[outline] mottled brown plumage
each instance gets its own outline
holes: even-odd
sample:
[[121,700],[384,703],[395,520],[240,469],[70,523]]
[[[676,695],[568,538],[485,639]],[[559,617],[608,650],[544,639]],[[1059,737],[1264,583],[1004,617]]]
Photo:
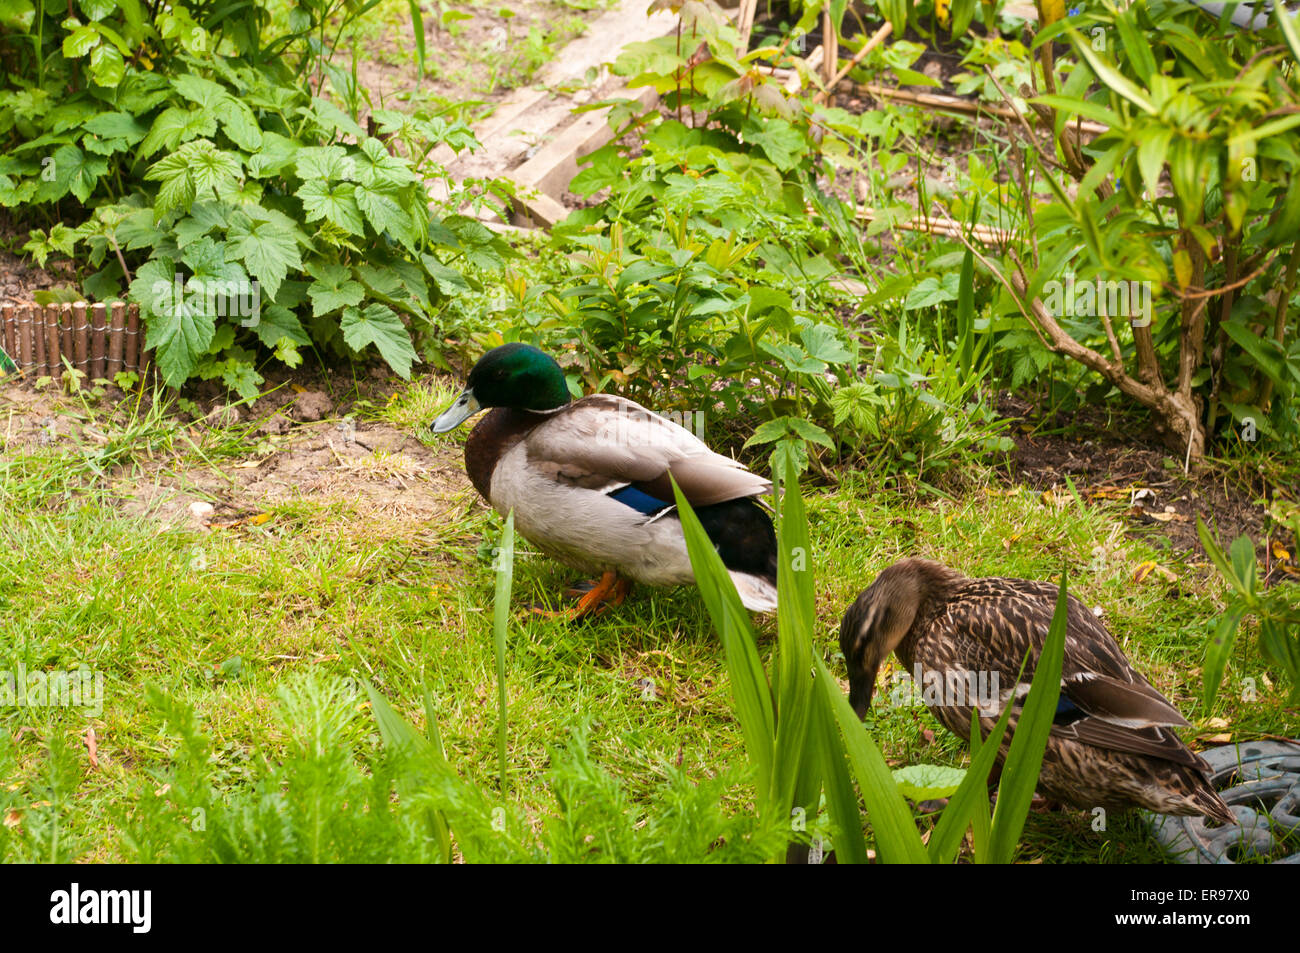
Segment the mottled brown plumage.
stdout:
[[[998,761],[1004,758],[1055,610],[1057,587],[1047,583],[1007,578],[971,578],[932,561],[907,558],[884,570],[843,616],[840,641],[850,673],[850,699],[859,715],[866,714],[880,664],[893,651],[910,673],[916,667],[937,685],[954,685],[989,684],[995,676],[1001,692],[993,700],[949,696],[927,706],[949,730],[969,741],[972,710],[979,705],[981,732],[986,736],[1007,703],[1014,706]],[[1206,763],[1187,748],[1170,727],[1188,725],[1179,712],[1131,665],[1110,633],[1084,604],[1070,596],[1060,702],[1047,745],[1038,787],[1046,796],[1078,807],[1116,809],[1140,807],[1167,814],[1201,814],[1230,823],[1233,815],[1209,783]],[[1030,657],[1023,680],[1016,681],[1027,652]]]

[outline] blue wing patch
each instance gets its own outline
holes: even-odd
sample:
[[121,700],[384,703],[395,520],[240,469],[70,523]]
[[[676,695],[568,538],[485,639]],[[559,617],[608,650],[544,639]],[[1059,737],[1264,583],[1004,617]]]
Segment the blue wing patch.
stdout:
[[643,492],[630,485],[621,489],[608,494],[609,497],[646,515],[653,515],[667,508],[670,504]]
[[1063,694],[1059,696],[1053,723],[1057,725],[1068,725],[1083,718],[1088,717],[1088,713],[1082,709],[1064,694]]

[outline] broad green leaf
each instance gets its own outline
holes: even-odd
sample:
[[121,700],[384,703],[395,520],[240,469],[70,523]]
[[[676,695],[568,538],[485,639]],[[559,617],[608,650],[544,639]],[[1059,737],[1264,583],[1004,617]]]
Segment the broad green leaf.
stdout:
[[378,234],[387,233],[409,249],[414,247],[414,235],[411,218],[403,209],[394,198],[382,192],[374,191],[367,187],[358,186],[353,190],[356,204]]
[[324,265],[311,273],[316,277],[307,290],[312,303],[313,316],[319,316],[341,308],[354,306],[360,303],[366,294],[362,285],[353,279],[351,270],[344,265],[331,263]]
[[346,308],[340,327],[345,343],[355,352],[364,351],[367,346],[373,344],[391,368],[405,379],[409,379],[411,367],[417,356],[411,343],[410,333],[399,317],[388,306],[376,303],[368,306],[363,310],[353,307]]
[[932,276],[924,279],[915,285],[909,292],[903,306],[905,310],[913,310],[958,300],[959,284],[959,274],[949,272],[938,278]]
[[130,286],[129,296],[140,303],[146,317],[146,348],[153,350],[158,367],[169,385],[179,386],[192,374],[201,356],[207,354],[215,333],[215,315],[191,308],[183,293],[177,294],[175,265],[167,259],[153,259],[140,268]]
[[966,774],[966,769],[956,767],[927,764],[919,764],[893,769],[893,777],[901,793],[911,801],[918,802],[949,797],[958,790]]
[[278,304],[270,304],[262,307],[259,321],[252,326],[259,339],[268,347],[277,348],[282,340],[287,340],[296,346],[303,347],[310,345],[311,341],[298,318],[290,309]]
[[180,143],[199,137],[208,137],[214,135],[217,129],[216,118],[209,112],[196,108],[170,107],[162,112],[155,120],[152,127],[139,148],[139,157],[146,158],[161,150],[174,151]]
[[247,271],[261,282],[268,297],[274,299],[290,267],[301,270],[302,264],[299,247],[294,233],[282,223],[272,218],[254,218],[243,212],[232,221],[228,235],[227,258],[242,261]]
[[[42,174],[42,178],[32,200],[38,203],[54,201],[71,192],[79,201],[85,202],[89,199],[101,177],[108,173],[108,161],[101,156],[89,155],[73,145],[65,145],[55,150]],[[46,180],[45,175],[52,170],[53,177]]]
[[816,443],[833,450],[835,449],[834,443],[824,429],[818,425],[806,419],[795,417],[786,418],[789,427],[792,432],[806,441]]
[[1120,73],[1111,64],[1100,58],[1093,49],[1089,40],[1081,36],[1077,30],[1070,29],[1068,33],[1075,50],[1084,58],[1100,80],[1110,89],[1152,116],[1158,111],[1143,91]]
[[308,223],[323,218],[333,223],[350,235],[364,235],[365,227],[356,199],[354,185],[346,182],[329,183],[316,178],[305,182],[296,194],[302,201]]
[[90,56],[90,75],[95,84],[102,87],[116,87],[122,80],[125,70],[125,63],[122,53],[113,45],[101,43],[92,50]]
[[841,364],[850,360],[853,355],[842,344],[836,329],[824,324],[819,324],[803,329],[800,333],[800,338],[808,354],[814,358],[830,364]]
[[309,147],[296,150],[295,159],[298,175],[306,182],[315,179],[322,179],[334,181],[355,179],[357,170],[356,162],[343,147],[335,145],[321,147]]
[[390,155],[382,142],[374,138],[365,138],[361,145],[360,153],[350,156],[355,162],[356,180],[368,189],[375,191],[392,191],[417,182],[418,178],[405,160]]
[[230,96],[225,87],[215,82],[192,73],[182,73],[173,80],[173,87],[181,96],[204,110],[215,111]]
[[101,43],[102,38],[98,31],[90,24],[85,24],[77,27],[64,38],[61,48],[63,56],[70,59],[76,59],[84,56]]

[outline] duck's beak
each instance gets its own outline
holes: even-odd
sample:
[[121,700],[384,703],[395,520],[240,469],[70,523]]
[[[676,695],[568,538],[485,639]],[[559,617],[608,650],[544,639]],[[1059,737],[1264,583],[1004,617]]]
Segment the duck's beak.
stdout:
[[431,425],[432,432],[438,434],[448,432],[483,408],[471,390],[467,388],[459,396]]

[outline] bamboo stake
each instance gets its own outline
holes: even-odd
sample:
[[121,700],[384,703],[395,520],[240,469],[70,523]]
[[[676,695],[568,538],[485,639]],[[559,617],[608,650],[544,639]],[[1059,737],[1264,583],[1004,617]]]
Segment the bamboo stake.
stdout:
[[819,103],[824,102],[832,92],[834,87],[865,59],[868,54],[892,34],[892,24],[887,21],[872,36],[845,66],[841,69],[828,81],[825,90],[819,91],[814,97],[814,102]]
[[44,309],[38,305],[34,305],[29,308],[30,320],[30,332],[32,340],[33,373],[37,376],[43,375],[46,369],[46,356],[44,318]]
[[758,0],[740,0],[737,22],[740,42],[739,51],[742,55],[748,51]]
[[[64,303],[59,308],[59,321],[61,337],[61,356],[67,360],[67,366],[75,366],[73,318],[70,304]],[[61,361],[60,376],[67,371]]]
[[106,305],[100,301],[91,306],[91,360],[89,377],[92,381],[105,378],[107,311]]
[[106,376],[113,380],[119,372],[124,370],[124,357],[126,306],[122,301],[114,301],[111,306]]
[[828,89],[832,84],[838,65],[838,43],[839,39],[837,27],[832,20],[829,5],[823,12],[822,22],[823,32],[823,44],[825,55],[822,66],[823,76]]
[[[967,233],[965,227],[940,220],[918,215],[910,220],[896,223],[892,227],[906,230],[957,238]],[[1005,245],[1011,240],[1011,232],[980,224],[969,226],[969,234],[984,245]],[[858,213],[858,217],[868,222],[875,221],[877,217],[875,210],[863,207]]]
[[137,304],[131,303],[128,309],[127,327],[124,333],[125,339],[125,369],[129,372],[139,372],[139,312]]
[[74,367],[84,373],[88,373],[89,367],[89,325],[87,319],[87,306],[85,302],[74,302],[72,306],[73,340],[75,358]]
[[61,361],[61,339],[59,321],[59,309],[57,305],[51,304],[44,309],[44,331],[46,339],[46,362],[49,375],[57,381],[62,370]]
[[0,307],[0,346],[9,357],[17,363],[16,350],[16,332],[14,328],[14,305],[6,304]]
[[[857,91],[874,98],[906,103],[934,110],[970,115],[985,114],[1002,118],[1017,120],[1021,118],[1013,108],[940,94],[919,93],[871,84],[855,84]],[[1073,122],[1068,123],[1067,128],[1080,130],[1091,135],[1099,135],[1108,131],[1109,127],[1093,121]],[[1022,117],[1032,122],[1039,118],[1035,114]]]
[[31,317],[30,308],[21,305],[18,310],[17,321],[18,337],[19,365],[24,375],[29,375],[34,368],[34,363],[32,351],[31,328]]

